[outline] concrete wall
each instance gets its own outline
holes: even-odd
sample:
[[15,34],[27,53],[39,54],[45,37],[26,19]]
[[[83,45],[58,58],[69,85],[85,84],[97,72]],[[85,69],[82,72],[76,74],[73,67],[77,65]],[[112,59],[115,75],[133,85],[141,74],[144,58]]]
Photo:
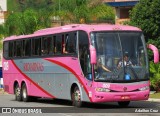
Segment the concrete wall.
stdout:
[[0,24],[3,24],[5,20],[5,14],[7,11],[7,0],[0,0]]
[[108,2],[111,6],[115,8],[115,23],[118,24],[123,24],[124,22],[129,20],[129,11],[134,7],[135,3],[136,3],[140,0],[104,0],[104,2]]
[[5,11],[7,11],[7,0],[0,0],[0,8],[1,6],[0,10]]

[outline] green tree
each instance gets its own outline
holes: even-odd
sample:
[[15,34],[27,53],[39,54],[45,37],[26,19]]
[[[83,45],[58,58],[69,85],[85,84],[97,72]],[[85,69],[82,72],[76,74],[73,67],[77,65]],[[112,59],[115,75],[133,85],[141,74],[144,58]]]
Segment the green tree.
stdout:
[[15,12],[20,11],[20,4],[18,4],[17,0],[7,0],[7,10],[10,14],[10,12]]
[[36,30],[43,28],[49,27],[52,25],[52,21],[55,17],[59,19],[63,22],[78,23],[88,23],[94,21],[105,20],[110,19],[114,22],[114,12],[112,8],[106,5],[100,0],[33,0],[18,0],[19,5],[15,5],[20,8],[19,9],[19,13],[18,10],[11,12],[10,12],[5,24],[3,26],[6,31],[7,36],[8,35],[16,35],[32,33]]
[[54,0],[18,0],[19,6],[19,11],[23,11],[29,8],[34,9],[39,9],[37,10],[42,9],[44,9],[45,8],[49,10],[51,9],[49,9],[51,4],[52,4]]
[[130,24],[141,28],[144,32],[144,34],[148,41],[148,39],[153,39],[158,42],[158,38],[160,37],[160,12],[159,14],[160,10],[160,0],[140,0],[139,2],[133,9],[130,13]]
[[[140,0],[139,2],[133,9],[130,13],[130,20],[129,24],[132,25],[136,26],[142,29],[144,33],[146,40],[149,43],[151,43],[155,45],[160,51],[160,32],[159,34],[160,30],[160,6],[159,8],[160,4],[160,0]],[[151,57],[153,56],[152,52],[149,52],[149,58],[150,60],[154,59]]]
[[[159,8],[160,4],[160,0],[140,0],[139,2],[133,9],[130,13],[130,20],[129,24],[132,25],[136,26],[142,29],[144,33],[146,40],[149,43],[151,43],[155,45],[160,51],[160,32],[159,34],[160,30],[160,6]],[[150,60],[152,60],[152,56],[153,56],[152,52],[149,52],[149,56]]]
[[101,20],[105,21],[104,20],[110,19],[112,23],[113,21],[114,23],[114,9],[113,11],[112,7],[106,5],[100,0],[66,0],[55,0],[55,2],[53,6],[55,9],[54,15],[60,18],[62,22],[63,20],[65,22],[69,21],[75,23],[89,23],[93,21],[97,22],[97,21]]
[[23,19],[22,13],[18,12],[17,12],[10,14],[7,19],[5,24],[4,25],[8,36],[9,35],[16,35],[23,34],[25,30],[24,29],[24,25],[22,21]]
[[150,71],[151,83],[151,87],[155,88],[153,89],[157,91],[155,92],[160,92],[160,65],[159,64],[155,64],[152,62],[150,62]]
[[1,29],[0,34],[4,36],[16,35],[27,34],[33,33],[35,31],[39,29],[50,27],[51,27],[51,23],[52,23],[50,18],[50,14],[43,9],[41,9],[37,11],[33,9],[27,9],[23,12],[16,12],[10,13],[5,23],[5,24],[0,26]]
[[[135,26],[136,26],[142,29],[144,33],[146,40],[148,43],[152,43],[153,44],[160,49],[160,15],[160,0],[140,0],[139,2],[133,9],[130,13],[130,20],[129,24]],[[156,91],[160,91],[160,64],[155,64],[152,62],[150,62],[150,69],[151,85]],[[150,60],[153,60],[152,56],[153,56],[151,52],[149,50],[149,56]]]
[[8,36],[12,35],[16,35],[25,34],[32,33],[35,29],[37,23],[36,23],[38,19],[37,16],[38,16],[34,10],[27,10],[24,12],[15,12],[10,14],[7,19],[4,25],[6,30],[7,30],[7,34]]

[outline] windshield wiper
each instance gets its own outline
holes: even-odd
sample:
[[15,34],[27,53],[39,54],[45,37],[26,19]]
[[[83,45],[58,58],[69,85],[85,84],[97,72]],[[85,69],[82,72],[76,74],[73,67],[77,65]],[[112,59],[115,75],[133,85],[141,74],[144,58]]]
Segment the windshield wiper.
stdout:
[[130,69],[132,71],[132,75],[133,74],[135,79],[138,80],[138,77],[135,71],[131,65],[127,66],[125,66],[125,74],[127,74],[126,71],[126,67]]

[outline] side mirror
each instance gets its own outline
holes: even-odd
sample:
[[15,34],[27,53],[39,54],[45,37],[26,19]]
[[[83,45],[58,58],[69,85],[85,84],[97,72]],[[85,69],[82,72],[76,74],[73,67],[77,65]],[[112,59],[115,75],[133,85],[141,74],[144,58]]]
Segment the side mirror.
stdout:
[[152,50],[154,55],[154,63],[158,63],[159,61],[159,52],[157,48],[153,45],[152,44],[148,44],[147,47],[148,48]]
[[91,64],[96,64],[97,63],[96,58],[97,60],[96,55],[96,48],[95,50],[94,46],[90,45],[90,52]]

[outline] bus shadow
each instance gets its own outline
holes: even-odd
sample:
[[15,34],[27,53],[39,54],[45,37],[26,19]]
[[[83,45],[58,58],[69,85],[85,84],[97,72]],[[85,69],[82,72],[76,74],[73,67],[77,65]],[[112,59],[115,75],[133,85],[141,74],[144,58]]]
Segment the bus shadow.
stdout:
[[[107,109],[105,108],[109,109],[118,108],[124,108],[122,107],[121,107],[117,104],[119,103],[113,102],[99,103],[92,103],[84,102],[82,108],[88,108],[103,109]],[[59,105],[68,106],[72,106],[72,101],[68,100],[58,99],[50,99],[40,98],[35,101],[31,101],[33,102],[37,102],[39,103],[50,104]],[[126,108],[133,108],[135,107],[129,106]]]
[[[72,102],[68,100],[56,99],[42,98],[38,98],[40,99],[34,100],[34,103],[35,102],[48,104],[61,105],[68,106],[72,106]],[[33,102],[33,101],[32,101],[32,102]]]
[[[123,109],[123,108],[127,109],[142,108],[156,108],[158,103],[153,103],[155,104],[151,103],[151,104],[150,103],[149,101],[132,101],[129,105],[128,107],[120,107],[117,102],[113,102],[99,103],[92,103],[84,102],[82,107],[80,109],[86,108],[89,109]],[[49,105],[59,105],[61,106],[62,104],[62,107],[71,107],[75,108],[76,107],[72,106],[72,102],[69,100],[58,99],[42,98],[37,98],[39,99],[34,99],[29,102],[37,103],[41,103],[47,105],[47,104]],[[11,100],[14,101],[16,100]],[[147,104],[150,104],[150,105],[149,105]],[[56,106],[52,106],[54,107]]]

